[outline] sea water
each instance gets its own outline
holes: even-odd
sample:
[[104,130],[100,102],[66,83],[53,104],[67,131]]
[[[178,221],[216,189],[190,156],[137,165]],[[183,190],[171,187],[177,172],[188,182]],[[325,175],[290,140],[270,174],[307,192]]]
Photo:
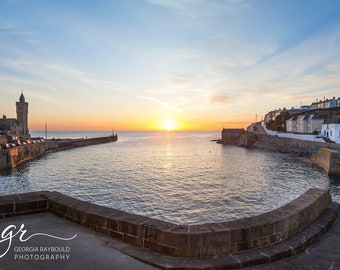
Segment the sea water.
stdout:
[[[189,224],[224,221],[260,214],[272,210],[285,204],[296,198],[310,188],[317,187],[330,190],[334,201],[340,201],[340,179],[330,177],[317,166],[302,162],[292,155],[217,144],[210,140],[220,138],[220,131],[118,131],[118,142],[90,146],[51,153],[5,173],[0,176],[0,194],[7,194],[44,190],[56,191],[97,204],[129,212],[176,223]],[[48,138],[72,138],[106,136],[112,134],[112,131],[49,131]],[[44,132],[33,132],[32,136],[45,136]]]

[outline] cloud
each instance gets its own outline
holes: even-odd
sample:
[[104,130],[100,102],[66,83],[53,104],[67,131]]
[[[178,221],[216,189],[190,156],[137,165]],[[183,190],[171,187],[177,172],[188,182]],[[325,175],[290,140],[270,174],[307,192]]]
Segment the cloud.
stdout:
[[[4,57],[0,59],[0,66],[13,70],[22,72],[26,75],[20,78],[13,76],[0,76],[0,82],[7,81],[12,84],[18,84],[22,86],[27,87],[33,92],[35,87],[39,85],[38,89],[43,89],[44,94],[36,92],[31,95],[43,101],[53,103],[59,105],[64,105],[69,102],[68,97],[74,99],[75,94],[79,96],[78,100],[83,99],[99,100],[100,102],[111,103],[118,98],[116,93],[126,96],[150,101],[158,105],[167,110],[178,112],[183,112],[180,108],[160,99],[156,97],[136,93],[130,85],[122,83],[100,79],[97,75],[77,69],[71,67],[66,64],[46,61],[41,58],[36,58],[34,62],[27,56],[17,60],[13,61]],[[189,83],[179,78],[175,78],[177,84]],[[155,91],[154,95],[159,95]],[[46,89],[47,85],[51,86]],[[34,75],[34,79],[30,76]]]
[[4,20],[0,22],[0,32],[8,32],[12,30],[17,28],[17,24],[16,24],[12,22],[7,20]]
[[220,121],[218,122],[214,122],[215,124],[224,125],[228,125],[228,126],[232,125],[239,126],[243,126],[250,123],[250,121]]
[[170,79],[170,85],[177,87],[186,86],[192,85],[193,83],[193,79],[185,76],[177,76]]
[[[0,67],[2,71],[0,83],[36,93],[37,99],[49,102],[54,101],[70,105],[75,101],[86,110],[99,103],[98,110],[106,106],[113,108],[113,104],[121,108],[130,104],[134,108],[164,112],[194,112],[209,110],[213,113],[220,111],[229,115],[231,110],[242,112],[257,107],[265,110],[263,104],[293,102],[297,100],[337,94],[340,87],[340,27],[322,27],[315,29],[310,26],[318,24],[309,16],[308,33],[302,33],[305,28],[299,24],[306,18],[297,14],[289,15],[283,4],[264,3],[256,5],[249,1],[167,0],[148,0],[151,5],[127,4],[136,13],[126,10],[126,4],[116,3],[117,9],[122,12],[118,17],[88,12],[91,4],[73,9],[73,5],[68,5],[66,16],[58,17],[56,12],[46,9],[50,5],[42,5],[36,10],[37,18],[20,18],[11,13],[0,22]],[[55,5],[63,11],[65,6]],[[261,10],[265,5],[269,10]],[[137,15],[131,20],[131,14]],[[289,8],[296,8],[295,3]]]
[[167,102],[162,101],[153,97],[144,96],[140,96],[141,98],[152,101],[153,102],[160,105],[164,108],[168,110],[178,112],[182,112],[182,110],[178,108],[175,106],[174,106]]
[[169,9],[180,16],[179,21],[184,18],[186,19],[181,24],[181,28],[193,27],[193,29],[204,29],[214,21],[218,13],[223,12],[226,17],[231,13],[238,9],[242,9],[247,8],[251,5],[246,1],[242,0],[230,0],[218,1],[208,0],[210,1],[202,0],[148,0],[149,3]]
[[187,11],[200,8],[202,11],[206,11],[207,9],[214,8],[219,8],[224,7],[225,10],[227,8],[225,7],[231,8],[235,6],[243,8],[250,6],[243,0],[224,0],[222,4],[217,1],[195,0],[148,0],[149,3],[156,5],[164,6],[170,8],[177,10],[185,10]]
[[201,6],[202,4],[207,3],[206,1],[198,0],[147,0],[152,4],[159,5],[178,10],[184,10],[190,8]]
[[214,104],[221,104],[225,105],[227,104],[231,104],[231,103],[233,99],[233,97],[232,99],[229,95],[222,93],[216,93],[210,98],[210,102]]
[[[340,52],[337,48],[340,46],[339,31],[339,26],[325,32],[317,33],[300,43],[284,51],[279,52],[272,56],[271,58],[253,65],[245,69],[238,73],[234,73],[232,77],[228,76],[225,79],[221,78],[219,84],[224,86],[228,90],[232,90],[234,86],[239,86],[238,91],[243,93],[243,98],[251,96],[254,98],[262,98],[266,96],[272,96],[276,101],[285,100],[288,96],[292,97],[307,96],[311,97],[320,95],[319,93],[331,94],[340,88],[340,79],[339,75],[340,67]],[[217,95],[216,100],[219,100]]]

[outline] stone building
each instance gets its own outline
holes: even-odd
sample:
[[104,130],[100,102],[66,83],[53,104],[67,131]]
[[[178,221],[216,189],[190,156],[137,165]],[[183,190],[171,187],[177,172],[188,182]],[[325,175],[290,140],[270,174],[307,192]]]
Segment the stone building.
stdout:
[[244,133],[244,129],[229,129],[223,128],[222,132],[221,133],[221,140],[223,144],[239,144],[240,142],[240,138],[243,133]]
[[7,118],[5,114],[1,120],[0,118],[0,130],[2,134],[7,134],[13,137],[19,137],[23,139],[27,139],[31,137],[30,136],[28,126],[28,102],[26,102],[23,93],[22,93],[19,98],[19,102],[16,102],[16,110],[17,118]]

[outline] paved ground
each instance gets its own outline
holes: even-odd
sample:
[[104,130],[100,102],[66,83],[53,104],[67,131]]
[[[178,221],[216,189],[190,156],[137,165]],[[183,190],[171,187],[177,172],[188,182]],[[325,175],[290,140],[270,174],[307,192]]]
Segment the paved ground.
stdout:
[[[10,246],[7,254],[0,258],[0,270],[6,269],[21,269],[28,270],[33,269],[66,270],[70,269],[74,270],[79,269],[83,270],[92,269],[104,270],[109,269],[128,269],[135,269],[148,270],[157,269],[121,253],[107,244],[111,239],[102,235],[95,233],[88,229],[58,217],[50,213],[42,213],[26,216],[22,216],[4,219],[0,219],[0,254],[4,254],[8,246]],[[21,242],[19,238],[22,233],[14,235],[20,228],[21,224],[25,224],[22,231],[27,230],[22,240],[35,233],[44,233],[65,238],[77,235],[74,239],[67,241],[57,239],[46,236],[34,236],[25,242]],[[13,240],[11,244],[7,236],[10,236],[10,230],[3,231],[10,225],[15,225],[17,229],[13,230]]]
[[260,265],[253,267],[243,268],[244,270],[248,270],[252,269],[257,270],[274,270],[278,269],[289,270],[340,270],[340,222],[339,217],[335,224],[326,235],[322,237],[319,241],[310,246],[306,251],[295,256],[279,261],[269,264],[264,265]]
[[[126,245],[110,238],[104,236],[78,225],[58,217],[50,213],[42,213],[26,216],[22,216],[4,219],[0,219],[0,264],[0,270],[6,269],[52,269],[80,269],[84,270],[89,269],[96,269],[100,270],[111,269],[134,269],[147,270],[158,269],[130,257],[118,251],[120,249],[119,245]],[[322,239],[310,247],[303,253],[287,259],[270,264],[260,265],[253,267],[243,268],[248,270],[253,269],[257,270],[261,269],[268,270],[280,269],[319,270],[340,270],[340,219]],[[62,240],[53,238],[50,236],[56,236],[64,238],[72,238],[76,234],[77,234],[73,240]],[[42,233],[50,235],[34,235],[37,233]],[[15,225],[17,228],[7,227],[11,225]],[[25,226],[20,230],[21,223]],[[33,234],[32,238],[27,238]]]

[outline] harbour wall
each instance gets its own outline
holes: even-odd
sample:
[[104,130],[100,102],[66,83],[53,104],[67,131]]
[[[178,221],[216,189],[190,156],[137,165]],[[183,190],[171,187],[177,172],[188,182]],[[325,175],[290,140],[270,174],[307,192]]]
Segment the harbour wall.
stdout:
[[0,150],[0,170],[10,169],[15,167],[23,163],[43,155],[49,151],[59,151],[71,148],[80,147],[111,142],[116,141],[117,139],[117,135],[112,136],[84,139],[75,139],[53,140],[47,140],[40,142],[36,143],[32,143],[8,149]]
[[322,148],[326,148],[335,150],[340,151],[340,144],[321,142],[309,141],[290,138],[285,138],[267,135],[250,133],[246,133],[240,140],[240,144],[249,147],[253,147],[266,150],[280,152],[297,154],[310,156],[315,153]]
[[83,139],[85,138],[77,139],[64,139],[66,140],[61,139],[55,140],[51,140],[58,143],[58,149],[61,150],[67,149],[70,148],[81,147],[91,145],[107,143],[115,141],[118,139],[117,135],[111,135],[113,136],[99,137],[93,138],[89,138]]
[[218,256],[267,246],[282,242],[290,236],[296,234],[302,229],[320,217],[323,223],[314,224],[311,230],[303,233],[303,239],[299,242],[279,246],[281,255],[283,247],[285,247],[285,253],[292,255],[318,239],[335,221],[339,214],[339,206],[331,202],[330,192],[314,188],[309,190],[293,201],[279,208],[261,215],[232,221],[193,225],[182,225],[128,213],[102,206],[96,205],[67,196],[57,192],[44,191],[22,194],[0,196],[0,218],[4,218],[17,215],[29,214],[48,211],[66,219],[96,231],[136,246],[174,257],[195,258],[209,256]]
[[15,167],[23,163],[33,159],[41,156],[47,152],[47,151],[52,150],[58,149],[58,143],[51,141],[43,141],[45,142],[34,143],[21,146],[13,147],[15,148],[5,149],[0,151],[0,170],[10,169]]
[[252,147],[275,152],[289,153],[309,158],[304,160],[312,163],[319,166],[325,170],[328,174],[333,175],[340,175],[340,144],[321,142],[303,140],[273,136],[261,134],[257,134],[253,132],[245,132],[240,138],[240,145],[247,147]]
[[333,150],[331,149],[321,148],[319,151],[312,155],[311,160],[312,163],[317,165],[323,168],[328,174],[333,175],[340,175],[340,151]]

